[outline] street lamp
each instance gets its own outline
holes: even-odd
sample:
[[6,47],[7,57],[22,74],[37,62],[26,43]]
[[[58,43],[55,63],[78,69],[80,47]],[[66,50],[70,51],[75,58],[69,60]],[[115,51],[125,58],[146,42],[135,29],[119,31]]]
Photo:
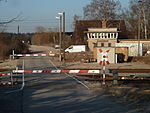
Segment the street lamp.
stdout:
[[[60,12],[58,13],[59,17],[55,17],[60,20],[59,25],[59,37],[60,43],[59,41],[60,49],[60,62],[62,60],[61,51],[62,48],[63,50],[63,62],[65,59],[64,47],[64,43],[62,44],[63,41],[62,36],[62,31],[63,33],[63,39],[65,35],[65,12]],[[62,45],[63,45],[63,46],[62,47]]]
[[61,14],[58,18],[57,16],[56,19],[59,19],[59,58],[60,62],[62,58],[61,55],[61,51],[62,41],[61,43],[62,39],[62,35],[61,37],[62,31],[62,17]]

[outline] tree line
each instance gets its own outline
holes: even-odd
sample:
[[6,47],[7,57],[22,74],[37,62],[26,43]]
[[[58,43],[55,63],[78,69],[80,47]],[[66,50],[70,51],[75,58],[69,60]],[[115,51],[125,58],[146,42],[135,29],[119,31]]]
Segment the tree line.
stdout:
[[16,38],[16,34],[8,33],[0,33],[0,60],[4,60],[8,58],[9,58],[10,55],[12,55],[12,51],[15,50],[15,53],[25,53],[29,52],[28,46],[27,44],[22,42],[22,40],[17,37]]
[[[16,55],[18,53],[29,53],[29,47],[31,44],[36,45],[41,45],[39,46],[45,45],[52,46],[50,47],[55,47],[55,45],[59,45],[59,32],[49,31],[50,32],[46,31],[41,30],[43,31],[39,31],[35,33],[22,33],[16,34],[18,33],[9,33],[1,32],[0,35],[0,60],[4,60],[8,58],[12,54],[12,50],[15,50]],[[64,36],[62,33],[62,47],[66,48],[67,46],[68,48],[70,40],[67,40],[71,38],[69,36],[65,34]]]

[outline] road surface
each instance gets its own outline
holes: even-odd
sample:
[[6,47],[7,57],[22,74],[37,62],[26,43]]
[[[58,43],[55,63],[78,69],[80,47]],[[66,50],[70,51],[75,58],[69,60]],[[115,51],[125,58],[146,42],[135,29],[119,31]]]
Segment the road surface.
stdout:
[[[21,88],[21,84],[16,87],[5,87],[0,89],[0,113],[141,113],[139,108],[133,109],[133,107],[119,103],[115,100],[106,94],[101,91],[94,92],[91,88],[89,89],[84,86],[72,78],[65,74],[50,74],[46,73],[38,74],[25,73],[25,85],[22,90],[18,91],[14,90]],[[21,70],[22,66],[22,62],[24,58],[25,65],[24,69],[31,69],[29,70],[38,69],[42,69],[40,70],[47,69],[56,69],[52,62],[53,62],[53,58],[45,57],[24,57],[19,60],[18,65]],[[82,82],[86,84],[84,80],[81,79]],[[9,91],[15,91],[15,92],[8,93],[6,92],[11,92]],[[22,80],[21,77],[20,80]]]

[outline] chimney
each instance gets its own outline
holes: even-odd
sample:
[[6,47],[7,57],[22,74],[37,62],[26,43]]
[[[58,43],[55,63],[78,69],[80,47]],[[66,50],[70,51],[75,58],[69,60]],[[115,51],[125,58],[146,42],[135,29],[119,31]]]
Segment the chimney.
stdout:
[[102,21],[102,28],[106,28],[107,26],[107,21]]

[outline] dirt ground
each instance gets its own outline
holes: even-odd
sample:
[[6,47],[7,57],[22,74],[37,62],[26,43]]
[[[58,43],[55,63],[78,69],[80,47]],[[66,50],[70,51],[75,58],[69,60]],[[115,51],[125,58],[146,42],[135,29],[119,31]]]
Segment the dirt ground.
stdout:
[[143,63],[148,64],[150,65],[150,55],[146,55],[148,56],[136,57],[134,59],[135,62],[139,62]]

